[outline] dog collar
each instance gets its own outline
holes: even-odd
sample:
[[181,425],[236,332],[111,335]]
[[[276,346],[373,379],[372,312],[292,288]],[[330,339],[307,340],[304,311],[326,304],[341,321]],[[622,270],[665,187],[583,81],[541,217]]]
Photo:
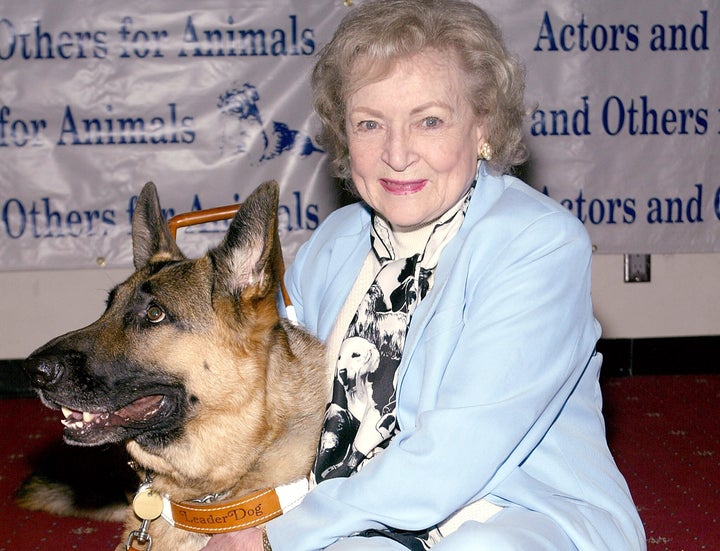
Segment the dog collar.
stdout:
[[309,490],[307,477],[288,484],[253,492],[237,500],[224,502],[207,504],[190,502],[175,502],[164,496],[162,517],[174,527],[193,532],[208,534],[223,533],[258,526],[289,511],[300,503]]

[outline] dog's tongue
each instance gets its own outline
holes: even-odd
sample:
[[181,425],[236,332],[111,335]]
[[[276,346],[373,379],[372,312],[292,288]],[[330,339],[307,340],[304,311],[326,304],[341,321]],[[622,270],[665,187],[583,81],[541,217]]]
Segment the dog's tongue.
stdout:
[[123,420],[143,421],[153,416],[159,409],[164,397],[163,395],[150,395],[136,400],[113,414]]
[[80,430],[94,426],[98,428],[105,426],[123,425],[132,422],[141,422],[150,419],[157,413],[161,406],[164,396],[162,395],[151,395],[136,400],[130,404],[112,413],[98,413],[82,412],[63,407],[63,413],[65,418],[62,423],[68,428],[74,430]]

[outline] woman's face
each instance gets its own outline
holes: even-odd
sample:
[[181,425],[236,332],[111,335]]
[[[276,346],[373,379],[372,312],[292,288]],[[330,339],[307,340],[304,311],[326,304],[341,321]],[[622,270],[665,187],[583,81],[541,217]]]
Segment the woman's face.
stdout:
[[[461,69],[452,55],[431,50],[396,63],[385,78],[361,87],[347,98],[346,122],[352,179],[359,194],[370,206],[385,217],[396,231],[408,231],[435,221],[462,197],[474,180],[480,146],[484,141],[484,130],[465,95]],[[361,59],[353,66],[353,71],[362,71],[364,63]]]

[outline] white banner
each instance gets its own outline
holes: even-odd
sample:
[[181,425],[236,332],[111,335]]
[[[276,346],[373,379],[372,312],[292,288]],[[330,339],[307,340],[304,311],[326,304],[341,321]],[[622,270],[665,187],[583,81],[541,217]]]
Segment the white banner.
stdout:
[[[311,111],[308,77],[316,55],[349,8],[342,0],[208,1],[199,3],[186,0],[65,2],[25,0],[0,7],[0,270],[131,266],[129,230],[135,197],[146,180],[155,182],[168,215],[241,201],[260,182],[274,178],[281,183],[281,231],[287,259],[338,203],[338,185],[327,176],[326,157],[315,142],[316,120]],[[561,0],[551,3],[493,0],[481,4],[502,24],[509,47],[525,62],[528,72],[527,101],[535,109],[526,126],[532,160],[522,177],[563,204],[584,222],[599,253],[719,252],[720,208],[720,57],[718,53],[720,6],[716,0],[677,3],[670,0]],[[212,227],[185,231],[180,245],[190,254],[200,254],[226,227],[219,222]]]
[[[2,198],[0,233],[3,269],[64,268],[131,265],[129,230],[135,199],[145,181],[155,181],[167,215],[239,202],[262,181],[275,178],[281,185],[280,227],[287,254],[292,256],[297,247],[337,204],[322,153],[315,142],[316,129],[309,96],[309,75],[319,45],[327,40],[347,9],[342,2],[292,1],[197,2],[170,0],[153,2],[20,2],[2,6],[0,21],[0,145]],[[227,224],[220,223],[183,233],[181,246],[190,254],[202,253],[209,241],[217,241]]]
[[527,125],[531,160],[527,180],[569,208],[585,224],[599,253],[683,253],[720,251],[720,2],[714,0],[675,1],[671,0],[567,0],[543,3],[493,2],[494,12],[503,23],[508,42],[525,62],[528,70],[527,104],[537,107]]

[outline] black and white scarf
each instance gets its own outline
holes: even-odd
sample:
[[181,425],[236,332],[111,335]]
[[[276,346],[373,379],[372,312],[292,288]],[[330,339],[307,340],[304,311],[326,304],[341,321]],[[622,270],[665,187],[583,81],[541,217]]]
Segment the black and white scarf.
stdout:
[[313,470],[315,482],[337,477],[347,477],[360,470],[363,464],[385,448],[398,429],[395,415],[398,366],[402,357],[407,332],[413,312],[432,286],[433,274],[442,251],[462,225],[474,186],[471,186],[465,196],[436,223],[423,250],[407,258],[396,258],[397,244],[388,223],[380,216],[373,214],[371,230],[372,248],[381,267],[361,302],[350,324],[340,348],[336,366],[332,397],[327,409],[318,452]]

